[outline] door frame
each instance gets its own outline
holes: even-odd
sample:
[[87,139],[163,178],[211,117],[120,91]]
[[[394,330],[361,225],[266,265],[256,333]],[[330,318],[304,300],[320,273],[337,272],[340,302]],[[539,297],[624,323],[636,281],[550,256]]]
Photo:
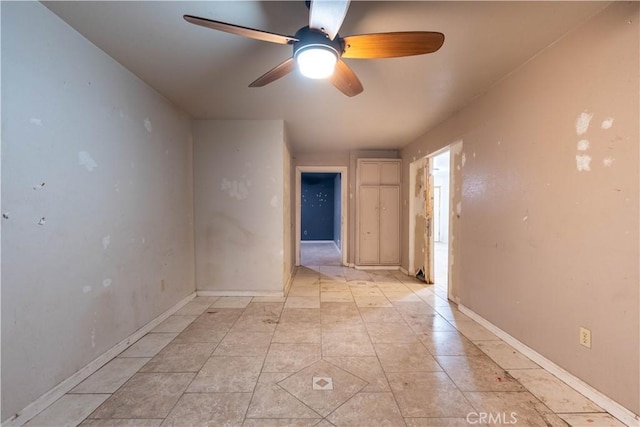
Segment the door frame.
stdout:
[[[433,158],[447,151],[453,153],[453,146],[456,144],[451,144],[418,159],[410,163],[409,172],[409,213],[409,267],[408,271],[410,275],[416,275],[415,250],[416,245],[415,232],[416,223],[415,218],[415,212],[417,208],[415,199],[416,179],[415,175],[419,165],[426,161],[426,165],[429,177],[427,181],[429,185],[425,190],[425,203],[427,197],[433,198],[434,192],[434,182],[431,178],[433,175]],[[434,237],[433,202],[425,204],[431,208],[430,230],[428,238],[430,242],[425,242],[425,252],[424,256],[426,272],[424,272],[428,283],[432,283],[435,275],[434,268]],[[451,245],[449,244],[449,252],[448,281],[451,277]],[[454,191],[450,190],[449,199],[449,205],[451,211],[451,203]],[[451,189],[453,171],[450,168],[449,181]],[[452,233],[452,224],[450,220],[449,229],[450,237]],[[448,291],[451,297],[451,286],[448,286]],[[453,165],[453,156],[449,162]]]
[[341,228],[340,232],[342,261],[343,266],[348,265],[347,258],[347,250],[348,246],[347,237],[347,207],[348,199],[347,195],[348,189],[348,167],[344,166],[296,166],[295,197],[295,265],[300,267],[301,229],[301,177],[302,173],[338,173],[341,177],[341,204],[340,208],[341,212]]
[[[408,238],[409,247],[408,274],[412,276],[416,275],[415,250],[416,243],[415,234],[416,222],[415,213],[418,208],[416,205],[415,195],[416,187],[416,181],[415,176],[419,165],[421,166],[423,162],[428,161],[427,167],[430,168],[428,156],[427,155],[413,161],[409,165],[409,234]],[[425,275],[429,274],[425,271]]]

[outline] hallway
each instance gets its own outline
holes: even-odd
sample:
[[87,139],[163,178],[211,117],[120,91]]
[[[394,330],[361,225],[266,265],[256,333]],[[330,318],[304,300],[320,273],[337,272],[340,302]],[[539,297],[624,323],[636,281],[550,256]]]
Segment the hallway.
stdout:
[[177,425],[184,426],[381,426],[449,426],[482,425],[479,417],[493,415],[492,420],[524,426],[622,426],[617,420],[503,342],[434,293],[432,288],[398,272],[368,272],[335,266],[299,268],[287,297],[197,297],[26,425],[141,426]]

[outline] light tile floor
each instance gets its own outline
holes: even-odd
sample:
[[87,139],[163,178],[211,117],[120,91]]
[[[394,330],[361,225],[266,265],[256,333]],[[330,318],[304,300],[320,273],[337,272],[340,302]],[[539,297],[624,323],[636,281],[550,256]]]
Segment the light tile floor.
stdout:
[[620,426],[624,425],[525,357],[434,293],[434,289],[398,272],[367,272],[332,266],[328,268],[299,268],[287,298],[198,297],[33,419],[26,425],[51,426],[330,426],[471,426],[488,425],[553,426]]

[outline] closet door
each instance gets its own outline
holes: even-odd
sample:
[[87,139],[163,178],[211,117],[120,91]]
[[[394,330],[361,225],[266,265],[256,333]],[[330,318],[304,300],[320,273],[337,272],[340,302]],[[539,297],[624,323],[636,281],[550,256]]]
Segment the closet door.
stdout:
[[358,237],[358,264],[377,264],[379,259],[380,222],[379,213],[379,192],[377,186],[361,186],[359,189],[359,208],[360,212],[359,216]]
[[400,263],[400,240],[399,236],[400,212],[400,188],[397,186],[379,186],[379,239],[380,243],[379,248],[379,264],[392,264],[396,265]]
[[397,159],[358,159],[357,168],[357,214],[356,265],[398,265],[400,261],[400,215],[401,207],[400,203],[401,161]]

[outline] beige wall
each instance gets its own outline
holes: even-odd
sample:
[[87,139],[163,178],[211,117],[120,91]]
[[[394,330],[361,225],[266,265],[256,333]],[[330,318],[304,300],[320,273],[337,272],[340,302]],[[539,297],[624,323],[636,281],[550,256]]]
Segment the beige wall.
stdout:
[[193,124],[194,146],[194,190],[196,287],[200,291],[283,293],[284,240],[284,149],[285,141],[283,120],[195,120]]
[[[527,63],[486,94],[402,151],[406,170],[411,159],[463,139],[462,153],[454,156],[461,166],[459,173],[454,172],[454,188],[461,184],[460,219],[453,224],[462,232],[456,243],[461,253],[453,261],[462,274],[455,283],[461,303],[576,376],[634,412],[640,414],[639,369],[639,210],[639,78],[638,67],[639,37],[639,3],[616,3]],[[579,327],[592,329],[592,349],[578,345]],[[406,221],[402,232],[406,236],[409,231]]]
[[2,421],[8,418],[193,292],[192,171],[190,119],[37,2],[2,2],[2,211],[8,218],[2,219]]

